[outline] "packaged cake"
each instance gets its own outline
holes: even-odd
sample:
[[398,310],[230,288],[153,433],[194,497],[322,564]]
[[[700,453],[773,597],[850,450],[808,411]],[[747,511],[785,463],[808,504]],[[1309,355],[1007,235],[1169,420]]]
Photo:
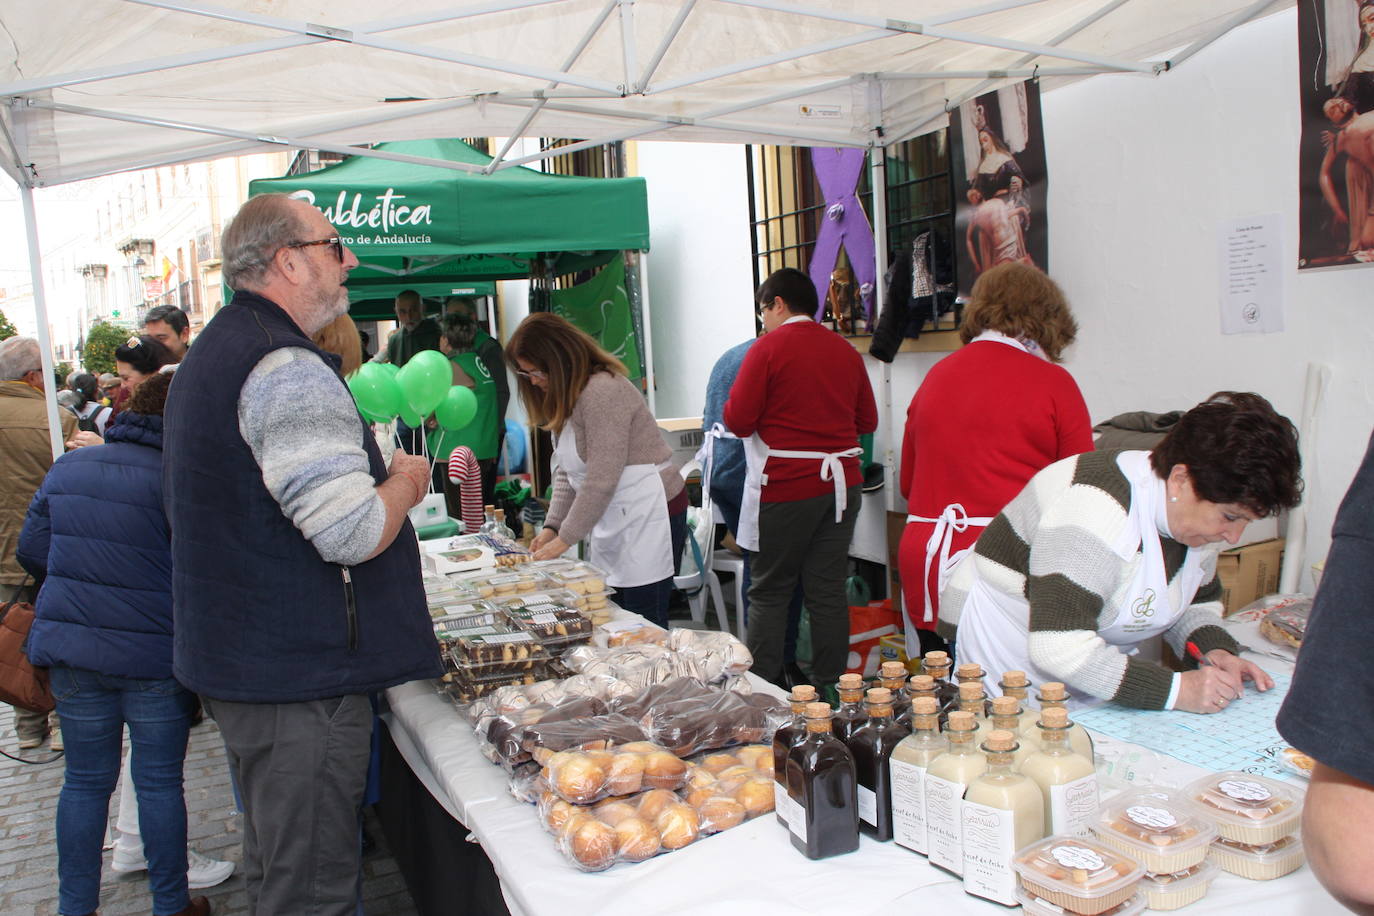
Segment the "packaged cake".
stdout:
[[1186,869],[1171,873],[1147,874],[1140,881],[1140,891],[1150,909],[1161,911],[1177,909],[1196,902],[1205,896],[1218,872],[1217,866],[1205,861]]
[[1136,792],[1131,792],[1116,798],[1102,809],[1094,830],[1099,841],[1140,861],[1148,873],[1171,874],[1191,868],[1206,860],[1209,843],[1217,836],[1217,829],[1182,803],[1162,800],[1154,795]]
[[1249,845],[1270,844],[1296,831],[1300,820],[1302,795],[1297,789],[1271,779],[1234,771],[1200,777],[1185,788],[1185,794],[1199,809],[1203,816],[1216,822],[1220,835],[1226,839]]
[[1060,835],[1038,841],[1018,851],[1012,862],[1024,889],[1033,895],[1080,916],[1098,916],[1125,902],[1134,895],[1144,870],[1135,860],[1096,841]]
[[1288,874],[1301,867],[1305,859],[1302,841],[1295,835],[1288,835],[1270,843],[1262,844],[1246,844],[1220,837],[1211,844],[1209,855],[1212,862],[1227,872],[1252,880],[1271,880]]
[[[1022,887],[1017,887],[1016,897],[1026,916],[1062,916],[1066,912],[1064,908],[1051,903],[1028,892]],[[1138,916],[1146,907],[1146,901],[1143,895],[1138,894],[1129,898],[1124,902],[1108,910],[1102,912],[1099,916]]]

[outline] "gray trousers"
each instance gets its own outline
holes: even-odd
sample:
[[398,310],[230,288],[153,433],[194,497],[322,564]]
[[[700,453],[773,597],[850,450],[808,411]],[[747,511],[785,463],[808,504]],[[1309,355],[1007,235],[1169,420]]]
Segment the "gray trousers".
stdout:
[[805,610],[809,618],[813,653],[811,668],[817,687],[835,682],[845,670],[849,643],[849,620],[845,584],[848,567],[848,551],[861,501],[861,487],[848,487],[846,508],[841,521],[836,524],[834,493],[802,500],[761,504],[759,515],[759,551],[752,556],[747,645],[754,658],[752,672],[767,680],[776,681],[781,674],[788,607],[798,581],[802,584]]
[[362,694],[297,703],[271,704],[240,703],[203,698],[207,713],[216,720],[224,740],[230,766],[240,785],[244,810],[243,867],[250,913],[254,916],[354,916],[357,910],[361,863],[359,817],[367,773],[373,717],[370,701]]

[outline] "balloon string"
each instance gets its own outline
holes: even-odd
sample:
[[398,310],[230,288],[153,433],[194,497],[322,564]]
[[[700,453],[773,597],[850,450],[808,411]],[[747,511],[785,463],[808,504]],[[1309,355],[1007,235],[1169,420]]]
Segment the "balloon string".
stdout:
[[[421,427],[422,446],[425,457],[429,458],[429,487],[428,491],[431,495],[436,492],[434,486],[434,468],[437,461],[438,450],[431,455],[428,445],[428,438]],[[441,431],[441,440],[440,445],[442,445],[443,431]]]

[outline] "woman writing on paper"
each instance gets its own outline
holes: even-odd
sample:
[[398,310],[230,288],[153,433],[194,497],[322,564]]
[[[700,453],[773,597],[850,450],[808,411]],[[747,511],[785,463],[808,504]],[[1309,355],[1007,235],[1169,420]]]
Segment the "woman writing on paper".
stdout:
[[[1242,695],[1246,679],[1263,691],[1274,683],[1261,669],[1237,656],[1238,646],[1220,625],[1220,585],[1216,576],[1217,553],[1238,541],[1247,523],[1298,504],[1301,492],[1297,430],[1262,397],[1253,393],[1219,392],[1186,413],[1153,451],[1100,451],[1067,458],[1045,468],[992,520],[942,593],[941,632],[956,632],[959,661],[980,663],[987,671],[1025,670],[1034,682],[1063,681],[1079,693],[1134,707],[1216,713]],[[1181,674],[1133,657],[1137,643],[1161,634],[1182,659],[1189,641],[1199,648],[1207,664]]]
[[579,541],[586,540],[591,561],[604,569],[620,605],[666,627],[674,570],[685,543],[687,497],[682,479],[670,462],[671,454],[641,393],[628,379],[623,365],[565,319],[550,313],[534,313],[521,323],[506,346],[507,363],[515,366],[520,395],[531,421],[552,432],[555,444],[554,492],[544,526],[531,545],[536,560],[558,557]]
[[909,512],[898,554],[907,621],[907,655],[914,658],[926,651],[946,648],[935,635],[939,614],[939,592],[954,565],[972,545],[992,517],[1017,495],[1035,473],[1057,460],[1093,449],[1089,413],[1073,377],[1057,363],[1076,336],[1077,326],[1061,289],[1039,269],[1023,264],[1002,264],[983,273],[974,285],[959,332],[965,347],[941,360],[926,375],[909,406],[901,453],[900,488]]

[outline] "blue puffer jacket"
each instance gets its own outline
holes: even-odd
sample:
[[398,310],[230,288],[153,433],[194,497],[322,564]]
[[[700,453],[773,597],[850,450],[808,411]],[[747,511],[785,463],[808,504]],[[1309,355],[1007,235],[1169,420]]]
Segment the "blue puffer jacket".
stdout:
[[36,577],[46,576],[37,603],[29,640],[29,658],[37,665],[65,665],[130,678],[157,679],[172,677],[172,606],[170,536],[162,499],[162,417],[124,411],[117,415],[107,430],[106,445],[82,448],[61,456],[53,465],[29,507],[18,549],[18,561]]

